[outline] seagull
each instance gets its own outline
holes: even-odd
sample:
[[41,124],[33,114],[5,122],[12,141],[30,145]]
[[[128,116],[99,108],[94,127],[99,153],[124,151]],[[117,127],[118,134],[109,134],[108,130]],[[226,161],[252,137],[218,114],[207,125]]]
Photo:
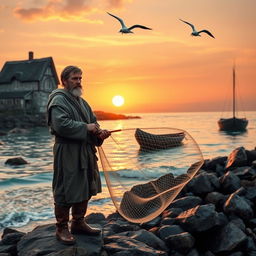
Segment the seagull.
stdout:
[[108,12],[107,12],[109,15],[115,18],[120,22],[122,27],[119,31],[119,32],[123,34],[123,33],[127,34],[125,33],[134,33],[131,30],[135,28],[139,28],[144,29],[152,30],[152,29],[142,25],[134,25],[128,28],[128,26],[127,28],[123,20],[120,18]]
[[216,38],[207,30],[203,30],[197,31],[194,26],[194,25],[188,22],[181,19],[180,19],[181,21],[191,26],[192,30],[193,30],[191,34],[193,36],[202,36],[199,34],[203,32],[205,33],[214,38]]

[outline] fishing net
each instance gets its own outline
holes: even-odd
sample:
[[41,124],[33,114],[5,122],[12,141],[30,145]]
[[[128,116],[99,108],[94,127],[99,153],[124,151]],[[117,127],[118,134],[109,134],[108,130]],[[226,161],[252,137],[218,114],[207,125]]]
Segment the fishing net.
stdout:
[[172,128],[144,128],[142,129],[124,129],[111,134],[111,135],[98,150],[108,189],[114,204],[118,212],[126,219],[131,222],[138,223],[142,223],[147,222],[158,216],[163,210],[167,208],[183,188],[194,176],[203,164],[203,156],[196,142],[186,131]]

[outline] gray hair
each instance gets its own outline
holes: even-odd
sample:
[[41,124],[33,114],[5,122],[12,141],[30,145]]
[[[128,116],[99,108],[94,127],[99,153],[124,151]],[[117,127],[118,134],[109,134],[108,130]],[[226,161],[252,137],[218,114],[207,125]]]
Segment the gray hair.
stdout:
[[67,80],[69,77],[71,73],[82,73],[82,71],[79,67],[70,65],[70,66],[65,67],[61,73],[61,81],[63,85],[63,81]]

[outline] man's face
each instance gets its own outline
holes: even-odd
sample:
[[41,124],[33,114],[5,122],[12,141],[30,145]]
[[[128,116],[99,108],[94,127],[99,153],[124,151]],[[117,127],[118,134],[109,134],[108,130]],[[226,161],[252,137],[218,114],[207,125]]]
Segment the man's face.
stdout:
[[82,74],[81,72],[77,72],[77,73],[72,72],[69,76],[69,78],[68,79],[63,81],[63,83],[66,89],[72,93],[74,92],[75,94],[75,96],[81,96],[82,92],[82,86],[81,82],[82,78]]

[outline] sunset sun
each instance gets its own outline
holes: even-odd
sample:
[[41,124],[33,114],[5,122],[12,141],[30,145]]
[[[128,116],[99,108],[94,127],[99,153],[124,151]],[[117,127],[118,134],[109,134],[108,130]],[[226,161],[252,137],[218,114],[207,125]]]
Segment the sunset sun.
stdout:
[[124,103],[124,98],[122,96],[118,95],[117,95],[112,98],[112,102],[114,106],[119,107],[123,105]]

